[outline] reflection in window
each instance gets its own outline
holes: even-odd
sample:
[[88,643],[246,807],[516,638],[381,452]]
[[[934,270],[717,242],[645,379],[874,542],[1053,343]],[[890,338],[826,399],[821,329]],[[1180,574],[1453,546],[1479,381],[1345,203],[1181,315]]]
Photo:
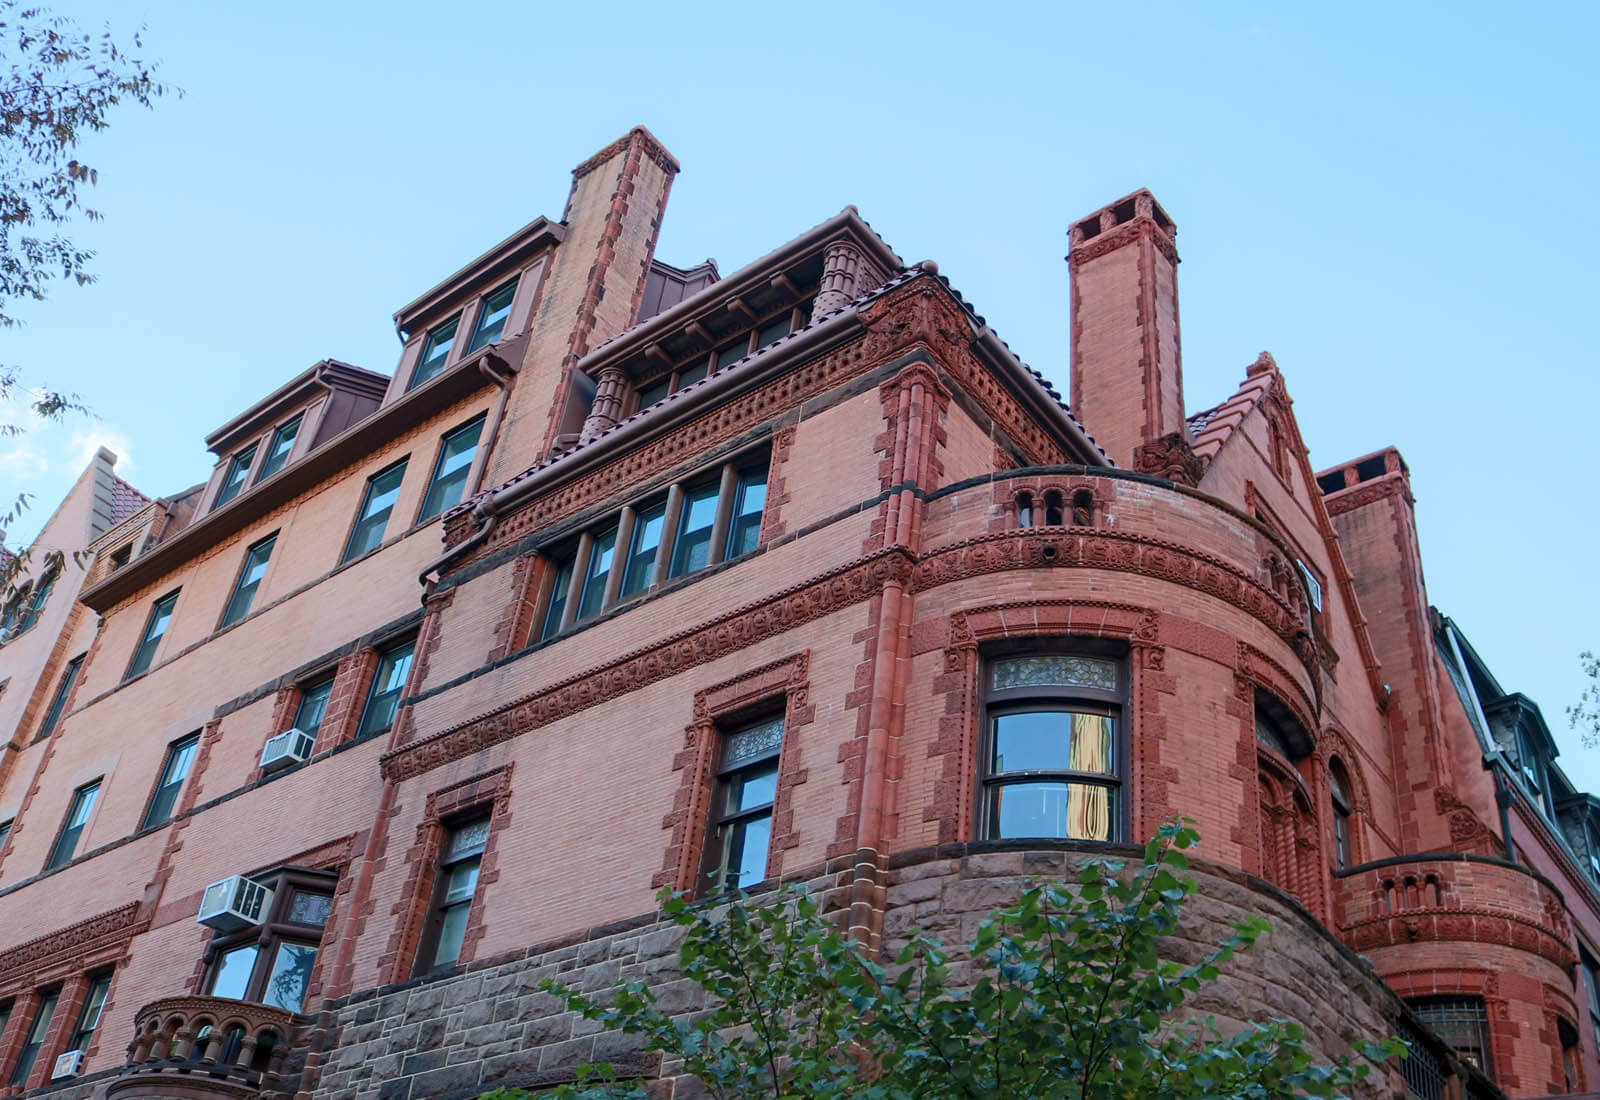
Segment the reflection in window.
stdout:
[[220,507],[238,495],[248,478],[256,452],[256,445],[251,445],[234,456],[219,490],[213,508]]
[[257,475],[258,482],[266,479],[284,466],[291,452],[303,418],[297,415],[276,430],[270,443],[268,452]]
[[708,565],[717,509],[718,487],[714,482],[688,490],[684,495],[677,528],[669,577],[676,577],[697,571]]
[[459,320],[458,315],[437,326],[428,333],[417,365],[408,388],[413,389],[434,377],[443,370],[455,341]]
[[455,963],[460,956],[490,825],[487,817],[460,826],[447,834],[441,855],[439,876],[428,927],[425,932],[417,966],[418,972]]
[[387,730],[393,723],[399,700],[409,674],[415,644],[412,639],[382,651],[369,691],[368,697],[356,734],[357,740],[365,739]]
[[355,525],[351,533],[342,561],[350,561],[375,549],[382,543],[387,523],[399,493],[406,467],[406,459],[369,478]]
[[753,886],[766,878],[784,722],[781,715],[731,732],[723,738],[709,825],[705,860],[704,887],[709,892]]
[[518,280],[514,279],[487,295],[483,302],[467,352],[469,354],[500,339],[509,316]]

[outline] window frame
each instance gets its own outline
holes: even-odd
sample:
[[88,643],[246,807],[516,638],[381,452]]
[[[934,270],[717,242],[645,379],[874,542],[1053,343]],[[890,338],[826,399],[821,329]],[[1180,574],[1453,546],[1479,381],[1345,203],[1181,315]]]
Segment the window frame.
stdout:
[[[9,1086],[25,1088],[38,1059],[38,1055],[49,1035],[63,990],[60,985],[39,990],[38,999],[33,1016],[24,1035],[24,1041],[8,1080]],[[38,1038],[32,1038],[37,1032]]]
[[260,450],[260,439],[232,454],[227,470],[209,510],[214,511],[223,507],[239,497],[251,483],[251,474]]
[[[155,666],[155,657],[168,630],[175,611],[175,606],[181,592],[181,588],[172,591],[153,602],[145,627],[131,657],[123,678],[124,682],[146,674]],[[155,628],[158,617],[161,617],[160,632],[151,637],[151,631]]]
[[[269,441],[259,469],[252,480],[252,484],[259,484],[282,470],[288,463],[299,437],[299,432],[304,422],[304,413],[300,413],[285,421],[274,429]],[[291,428],[294,432],[289,436],[287,449],[279,456],[278,448],[285,435]]]
[[[785,738],[788,734],[788,715],[781,699],[777,708],[742,716],[734,722],[719,722],[699,874],[696,881],[695,896],[714,897],[747,889],[730,866],[733,829],[764,817],[768,823],[767,845],[761,878],[747,885],[752,888],[768,881],[766,871],[772,856],[772,823],[775,813],[782,776],[781,761]],[[777,744],[756,754],[730,764],[726,759],[727,746],[736,735],[766,726],[775,720],[781,725]],[[773,779],[773,798],[770,802],[733,809],[729,805],[738,781],[770,769]]]
[[[429,328],[424,337],[407,388],[407,392],[427,383],[445,372],[454,357],[458,359],[457,350],[460,334],[460,324],[463,319],[463,311],[458,311],[448,318]],[[438,334],[447,327],[451,329],[448,338],[450,342],[438,362],[438,367],[424,376],[423,372],[429,360],[429,353],[438,338]]]
[[87,655],[83,653],[71,659],[63,671],[50,705],[35,736],[35,740],[47,736],[55,729],[64,713],[66,702],[75,684]]
[[[978,756],[975,762],[972,836],[983,841],[1039,840],[1048,842],[1117,843],[1127,840],[1131,826],[1129,759],[1131,736],[1128,727],[1131,664],[1126,647],[1098,638],[1035,638],[1003,642],[983,647],[978,664]],[[993,772],[997,718],[1011,714],[1043,712],[1107,715],[1113,719],[1113,770],[1104,773],[1064,769],[1021,769]],[[1112,803],[1107,839],[1059,837],[998,837],[994,793],[1007,787],[1030,782],[1054,782],[1095,786],[1109,790]],[[1070,686],[1047,686],[994,689],[995,664],[1006,659],[1029,656],[1085,658],[1113,663],[1118,684],[1115,690]]]
[[[415,518],[414,526],[419,526],[436,518],[465,499],[467,488],[471,483],[473,470],[477,466],[480,455],[479,450],[487,416],[487,412],[480,412],[441,436],[434,463]],[[470,431],[476,431],[471,447],[471,456],[462,470],[459,494],[454,501],[430,509],[430,504],[441,483],[441,469],[452,440]]]
[[[471,921],[472,907],[478,900],[482,883],[482,863],[493,828],[492,806],[477,806],[451,816],[439,824],[440,836],[434,874],[434,884],[429,899],[427,913],[418,941],[417,953],[411,973],[414,977],[459,964],[462,944],[457,944],[455,957],[441,964],[437,957],[449,911],[464,907],[466,911],[463,939]],[[474,861],[479,865],[474,874],[472,893],[464,900],[450,901],[448,894],[449,883],[455,868]],[[484,826],[483,841],[460,852],[451,852],[452,839],[458,834],[479,824]]]
[[[85,1056],[103,1017],[104,1006],[109,997],[109,990],[114,972],[107,970],[90,976],[88,986],[68,1043],[60,1053],[67,1053],[76,1050]],[[97,991],[99,996],[98,1003],[95,999]],[[94,1019],[89,1019],[92,1010]]]
[[[247,1003],[268,1004],[264,997],[280,947],[286,943],[313,946],[318,953],[306,981],[308,994],[316,966],[322,961],[323,940],[328,926],[332,921],[339,880],[336,870],[291,866],[248,875],[250,879],[273,889],[273,900],[266,919],[259,925],[231,933],[214,933],[203,954],[204,977],[201,986],[205,996],[218,996],[214,991],[221,960],[231,951],[254,945],[255,953],[242,998],[229,998]],[[329,898],[329,917],[319,926],[289,920],[293,899],[297,893],[325,895]],[[301,1011],[306,1006],[303,993]]]
[[[68,865],[78,858],[78,848],[84,835],[93,819],[104,777],[101,776],[74,789],[72,798],[56,836],[43,870],[49,872]],[[86,794],[89,803],[83,808],[83,822],[74,828],[71,823],[76,816]],[[71,837],[70,847],[64,847],[70,833]]]
[[[358,743],[379,736],[392,728],[414,663],[417,637],[414,635],[392,640],[377,650],[378,662],[374,667],[352,740]],[[403,649],[408,650],[405,660],[405,671],[398,686],[381,692],[377,690],[381,673],[396,653]],[[386,723],[380,728],[367,729],[367,719],[379,697],[393,694],[394,706]]]
[[[520,271],[509,279],[500,283],[477,298],[473,316],[472,333],[460,357],[465,358],[501,340],[510,321],[522,275]],[[490,301],[503,292],[507,295],[504,307],[504,314],[494,335],[488,338],[484,336],[485,322],[491,314],[489,307]]]
[[15,816],[0,821],[0,852],[3,852],[6,844],[9,838],[9,834],[15,822]]
[[45,608],[62,571],[62,567],[58,564],[48,568],[25,592],[18,595],[18,609],[15,620],[6,639],[22,636],[34,627]]
[[[763,348],[774,344],[804,328],[810,323],[813,294],[787,306],[769,310],[740,332],[712,341],[712,347],[682,356],[664,369],[647,374],[642,382],[633,384],[630,415],[654,406],[676,392],[729,368]],[[760,343],[760,335],[787,317],[788,330],[766,343]],[[663,385],[667,388],[659,397],[646,402],[645,396]],[[740,351],[725,363],[722,359],[736,350]]]
[[[408,454],[376,471],[366,479],[363,495],[345,542],[339,565],[344,565],[376,552],[384,546],[388,525],[400,501],[399,496],[403,489],[410,454]],[[355,552],[357,535],[371,522],[372,516],[367,514],[373,497],[373,488],[376,483],[392,474],[398,474],[398,480],[394,487],[395,498],[385,511],[382,524],[377,527],[377,540],[359,553]]]
[[[1459,1059],[1478,1068],[1487,1077],[1494,1081],[1494,1051],[1486,999],[1481,994],[1445,993],[1406,999],[1406,1004],[1417,1017],[1432,1030]],[[1478,1057],[1476,1062],[1470,1053],[1456,1046],[1440,1027],[1439,1012],[1458,1011],[1469,1005],[1476,1008],[1476,1019],[1447,1021],[1460,1024],[1476,1024],[1480,1042],[1476,1052]]]
[[[184,784],[191,773],[199,750],[201,731],[196,731],[169,743],[153,789],[141,819],[140,831],[158,827],[171,821],[175,815]],[[183,763],[184,767],[183,774],[175,780],[169,778],[169,774],[185,750],[191,750]],[[172,792],[170,802],[165,808],[165,815],[156,820],[155,815],[165,792],[170,788]]]
[[[1328,784],[1334,840],[1333,851],[1334,869],[1341,871],[1350,867],[1354,852],[1350,828],[1353,815],[1353,796],[1349,790],[1350,782],[1348,771],[1336,757],[1329,762]],[[1342,766],[1336,771],[1335,764]],[[1340,769],[1344,774],[1341,778]]]
[[[312,736],[314,741],[320,738],[321,728],[326,719],[328,703],[331,699],[336,673],[330,672],[304,681],[299,687],[299,695],[289,729],[297,729]],[[299,723],[308,701],[322,689],[326,689],[322,697],[321,705],[315,729],[307,729]]]
[[[265,578],[279,532],[275,531],[249,545],[218,623],[217,630],[224,629],[248,618],[251,612],[254,598]],[[261,574],[249,585],[246,593],[247,580],[257,555],[265,547],[265,556],[260,560]],[[245,599],[242,607],[235,607],[242,595]]]

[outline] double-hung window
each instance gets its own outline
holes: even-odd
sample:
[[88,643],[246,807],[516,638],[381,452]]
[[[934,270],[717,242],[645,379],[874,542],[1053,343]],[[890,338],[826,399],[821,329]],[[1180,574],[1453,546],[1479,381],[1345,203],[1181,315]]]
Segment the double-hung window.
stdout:
[[268,451],[256,478],[258,483],[273,475],[285,465],[292,450],[302,422],[302,416],[296,416],[275,430],[269,445]]
[[444,436],[418,519],[419,523],[429,520],[460,502],[473,463],[484,422],[482,414]]
[[393,722],[401,694],[405,686],[411,665],[415,642],[408,640],[381,651],[379,660],[357,730],[356,739],[363,740],[388,730]]
[[309,735],[314,741],[319,733],[333,685],[333,679],[331,676],[306,686],[302,689],[292,727]]
[[434,896],[419,948],[416,971],[421,973],[433,968],[453,964],[459,959],[490,826],[489,818],[483,817],[463,823],[448,831],[443,846]]
[[0,850],[3,850],[13,824],[14,819],[9,819],[0,823]]
[[25,1087],[50,1027],[59,998],[60,989],[56,988],[42,993],[30,1028],[10,1078],[10,1085],[17,1087]]
[[320,946],[320,940],[332,910],[335,877],[324,872],[293,868],[250,877],[273,890],[273,899],[264,923],[241,933],[214,937],[208,952],[209,965],[206,992],[213,997],[252,1001],[292,1012],[302,1011]]
[[725,560],[739,557],[756,549],[759,544],[760,529],[765,506],[767,470],[765,464],[738,469],[736,477],[734,494],[723,554]]
[[513,278],[487,295],[481,304],[470,342],[466,350],[467,355],[499,340],[509,317],[517,285],[517,279]]
[[67,701],[86,656],[81,654],[71,660],[64,671],[37,735],[42,738],[52,732],[62,716]]
[[45,869],[50,870],[63,866],[74,858],[78,846],[95,804],[100,786],[100,779],[77,789],[74,793],[65,822],[51,853]]
[[212,508],[219,508],[230,501],[240,493],[248,478],[258,448],[253,444],[235,455],[231,461]]
[[617,529],[613,527],[592,537],[586,568],[579,594],[576,614],[578,619],[590,618],[601,610],[610,579],[616,545]]
[[219,628],[226,627],[248,616],[255,595],[266,572],[276,537],[275,533],[254,544],[249,548],[231,597],[224,611]]
[[395,505],[404,476],[407,459],[403,459],[369,478],[355,525],[350,535],[342,561],[347,563],[381,546],[387,523]]
[[711,482],[685,490],[675,536],[669,577],[675,577],[698,571],[710,564],[712,539],[717,517],[719,488],[718,483]]
[[1104,657],[1075,654],[999,654],[988,662],[983,747],[980,765],[979,835],[989,839],[1032,838],[1111,840],[1121,838],[1121,752],[1118,729],[1122,697],[1122,662]]
[[460,318],[458,314],[430,330],[425,339],[418,362],[407,389],[414,389],[436,376],[444,369],[455,341]]
[[71,1038],[65,1052],[76,1051],[81,1054],[86,1054],[99,1023],[111,980],[111,974],[104,974],[92,979]]
[[169,746],[159,781],[146,812],[141,828],[150,828],[168,821],[174,813],[183,784],[191,768],[200,736],[196,733],[182,739]]
[[703,869],[703,881],[707,892],[746,888],[766,879],[784,724],[782,715],[733,730],[723,737],[712,799]]
[[151,667],[160,642],[168,627],[179,592],[174,591],[157,601],[153,606],[143,634],[131,660],[125,679],[129,679],[147,672]]
[[60,573],[60,566],[48,570],[40,580],[21,598],[18,618],[11,632],[13,636],[25,633],[33,627],[48,600]]
[[638,510],[634,519],[619,594],[619,598],[625,598],[643,590],[648,586],[653,574],[664,531],[666,504],[660,503]]

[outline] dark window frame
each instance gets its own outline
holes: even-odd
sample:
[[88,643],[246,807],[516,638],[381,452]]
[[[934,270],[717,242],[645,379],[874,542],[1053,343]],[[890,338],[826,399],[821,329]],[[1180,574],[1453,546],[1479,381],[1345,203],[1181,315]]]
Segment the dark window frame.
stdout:
[[[1022,639],[987,645],[980,651],[978,695],[979,732],[974,789],[973,836],[983,840],[1009,839],[999,836],[995,795],[1006,787],[1029,783],[1052,782],[1089,785],[1108,789],[1112,804],[1105,843],[1125,841],[1131,828],[1129,785],[1131,663],[1127,648],[1103,639],[1065,637]],[[1015,769],[997,772],[993,768],[998,717],[1029,713],[1080,713],[1112,717],[1112,769],[1106,773],[1065,769]],[[1116,690],[1074,686],[1029,686],[1001,689],[993,688],[995,664],[1008,658],[1029,657],[1083,657],[1116,665]],[[1042,837],[1025,839],[1066,840],[1070,837]]]
[[[457,944],[455,957],[443,963],[437,961],[442,934],[450,911],[465,908],[463,934],[470,925],[472,909],[480,897],[481,865],[493,828],[492,805],[479,805],[452,815],[438,824],[440,832],[433,885],[412,971],[414,977],[460,963],[461,944]],[[474,861],[478,866],[474,875],[472,892],[465,900],[449,901],[448,888],[454,869]],[[452,840],[458,833],[480,824],[485,825],[483,841],[457,852],[451,852]]]
[[[687,354],[673,362],[671,366],[648,374],[633,387],[631,414],[649,408],[682,389],[730,367],[762,348],[778,342],[809,325],[813,296],[808,296],[796,303],[769,310],[741,331],[718,340],[708,349]],[[762,344],[761,336],[785,319],[789,322],[785,332]],[[650,397],[656,390],[661,390],[660,396]]]
[[[131,657],[123,679],[127,681],[147,673],[154,667],[156,653],[169,628],[181,588],[172,591],[153,602],[145,627]],[[155,628],[158,617],[162,618],[160,632],[152,636],[151,631]]]
[[[334,671],[305,680],[298,689],[300,694],[289,728],[300,730],[311,735],[314,739],[320,737],[322,723],[326,720],[326,712],[327,704],[330,699],[336,676]],[[327,690],[323,693],[315,727],[308,729],[301,725],[301,719],[309,700],[324,689]]]
[[[332,870],[291,866],[245,876],[273,889],[273,899],[266,919],[259,925],[231,933],[214,933],[206,947],[203,959],[205,974],[201,988],[211,997],[219,974],[219,965],[225,955],[238,948],[254,945],[256,951],[241,1001],[265,1005],[264,997],[279,947],[285,943],[314,946],[318,955],[306,977],[308,988],[322,957],[322,942],[337,894],[338,874]],[[320,926],[289,920],[293,899],[297,892],[329,897],[329,919]]]
[[219,509],[240,496],[251,481],[251,472],[260,451],[260,440],[251,443],[233,454],[224,477],[218,488],[216,497],[211,506],[211,512]]
[[[1488,1077],[1494,1079],[1494,1054],[1485,998],[1479,995],[1463,994],[1442,994],[1407,999],[1407,1005],[1460,1059],[1476,1067]],[[1458,1046],[1452,1039],[1466,1037],[1468,1028],[1476,1031],[1477,1044],[1474,1048]]]
[[1350,780],[1347,767],[1343,767],[1342,762],[1336,757],[1330,760],[1328,782],[1334,838],[1334,866],[1336,870],[1343,870],[1350,866],[1354,853],[1352,844],[1351,823],[1353,815],[1353,795],[1350,791]]
[[[388,525],[394,514],[403,487],[410,455],[408,454],[376,471],[367,478],[362,497],[346,539],[339,564],[344,565],[376,552],[384,546]],[[373,515],[368,514],[372,500],[374,484],[393,474],[397,474],[399,479],[394,487],[395,499],[384,511],[382,525],[372,525]],[[374,526],[377,532],[376,540],[362,550],[356,553],[357,535]]]
[[[768,820],[767,850],[763,865],[770,864],[772,851],[770,831],[782,777],[782,755],[788,731],[783,699],[776,706],[757,711],[744,711],[737,720],[722,719],[718,724],[715,763],[711,778],[712,786],[696,894],[707,897],[746,889],[768,881],[765,872],[759,880],[746,884],[739,883],[735,869],[730,867],[735,829],[761,818]],[[725,759],[728,743],[739,734],[766,725],[775,720],[781,724],[778,745],[734,762]],[[770,802],[734,809],[729,805],[739,786],[751,777],[768,771],[773,775],[774,796]]]
[[[462,313],[458,312],[428,329],[425,335],[407,388],[408,392],[439,376],[446,370],[453,356],[459,360],[456,350],[459,336]],[[433,369],[424,374],[430,359],[430,353],[439,339],[448,339],[449,343]],[[440,333],[447,328],[451,329],[447,337],[441,337]]]
[[[43,870],[48,872],[70,864],[78,857],[78,847],[98,805],[98,796],[104,780],[102,776],[75,788],[66,813],[59,828]],[[72,819],[76,817],[84,796],[92,793],[81,824],[75,827],[71,825]],[[66,842],[71,834],[70,845]]]
[[78,655],[69,661],[60,678],[55,694],[34,739],[46,737],[54,730],[65,712],[65,705],[86,658],[87,653]]
[[[113,973],[110,969],[89,975],[89,984],[69,1041],[61,1053],[67,1053],[75,1050],[85,1055],[102,1020],[105,1002],[108,998]],[[92,1011],[93,1019],[89,1019]],[[96,994],[99,998],[96,1004]]]
[[[141,818],[140,832],[169,823],[175,814],[184,783],[192,772],[195,758],[198,754],[201,731],[196,731],[169,743],[151,795],[147,800],[145,812]],[[169,774],[186,749],[193,749],[184,762],[183,774],[175,780],[169,778]],[[171,790],[170,800],[166,798],[166,793]],[[157,818],[158,808],[162,815]]]
[[10,1085],[25,1087],[54,1020],[54,1016],[59,1007],[59,1000],[63,991],[60,985],[39,990],[39,999],[25,1035],[25,1041],[8,1080]]
[[[399,703],[404,696],[405,687],[414,664],[417,637],[413,635],[392,640],[377,649],[379,659],[371,678],[353,739],[358,742],[376,737],[391,729],[398,715]],[[402,650],[408,650],[405,659],[405,673],[398,686],[378,692],[380,673],[393,662],[393,657]],[[368,729],[368,720],[380,698],[392,697],[395,702],[387,721],[382,725]]]
[[18,595],[18,613],[7,639],[19,637],[32,629],[47,605],[54,588],[62,573],[62,567],[58,564],[46,569],[39,579]]
[[[501,340],[515,307],[517,291],[523,274],[519,272],[487,291],[477,299],[473,317],[473,326],[471,335],[461,357],[466,357]],[[507,294],[503,315],[491,337],[485,335],[487,319],[492,315],[489,304],[494,298],[503,293]],[[492,312],[500,312],[498,308]]]
[[[480,457],[479,449],[487,416],[486,412],[480,412],[441,436],[428,482],[423,494],[414,523],[415,527],[430,521],[461,502],[465,498],[466,488],[471,482],[471,474]],[[442,467],[451,441],[470,431],[475,432],[471,448],[471,455],[464,468],[458,467],[461,471],[460,483],[461,489],[455,500],[448,503],[434,503],[435,492],[440,492]]]
[[[250,616],[255,596],[266,575],[279,531],[275,531],[249,545],[217,625],[217,631],[231,626]],[[257,555],[265,547],[265,554],[260,561],[261,575],[247,585],[247,580]],[[236,606],[243,596],[243,605]]]
[[[274,429],[259,469],[253,479],[253,484],[259,484],[283,469],[292,454],[304,420],[304,413],[293,416]],[[288,448],[279,453],[280,444],[284,442],[286,432],[288,434]]]

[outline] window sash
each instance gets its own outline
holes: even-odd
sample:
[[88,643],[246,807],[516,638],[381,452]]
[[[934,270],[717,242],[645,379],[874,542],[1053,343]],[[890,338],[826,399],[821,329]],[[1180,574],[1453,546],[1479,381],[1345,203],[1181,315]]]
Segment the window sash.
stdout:
[[1342,870],[1349,865],[1349,813],[1335,805],[1334,815],[1335,867]]
[[249,991],[250,981],[254,971],[261,946],[258,941],[253,940],[222,950],[214,964],[207,995],[226,999],[245,1000]]
[[86,996],[72,1039],[67,1049],[86,1054],[94,1033],[98,1027],[111,978],[107,975],[94,979]]
[[668,576],[677,577],[699,571],[710,564],[712,536],[715,527],[719,486],[713,482],[685,491],[683,498],[673,543],[672,558]]
[[24,1087],[30,1075],[39,1050],[42,1046],[52,1020],[59,996],[59,989],[43,996],[34,1017],[33,1023],[10,1079],[10,1085]]
[[260,1003],[296,1013],[302,1009],[319,950],[319,944],[298,942],[286,939],[276,942],[270,967],[261,991]]
[[189,774],[200,736],[196,734],[175,743],[169,747],[159,784],[153,796],[141,828],[148,828],[164,823],[170,819],[175,809],[183,784]]
[[60,569],[50,569],[21,601],[20,616],[12,632],[13,636],[25,633],[33,627],[48,600],[60,573]]
[[481,415],[444,436],[418,519],[419,523],[431,519],[460,502],[476,453],[476,449],[485,419]]
[[329,677],[303,690],[294,716],[293,727],[315,738],[320,730],[333,685],[333,678]]
[[560,562],[548,597],[545,616],[540,635],[540,641],[549,639],[560,632],[568,600],[574,562],[569,558]]
[[394,720],[398,702],[408,676],[414,651],[415,641],[409,641],[383,653],[369,689],[368,698],[357,730],[356,739],[361,740],[378,734],[390,728]]
[[726,561],[756,550],[759,544],[760,530],[766,502],[767,472],[766,467],[754,467],[739,471],[723,556]]
[[72,860],[97,798],[100,782],[96,782],[76,790],[62,831],[52,851],[46,870],[52,870],[64,865]]
[[152,664],[154,655],[168,627],[178,594],[175,592],[157,601],[153,607],[145,631],[135,652],[125,679],[147,672]]
[[467,349],[467,355],[499,340],[509,317],[517,285],[517,278],[511,280],[484,297],[475,325],[472,338]]
[[459,314],[430,330],[427,335],[408,389],[413,389],[441,373],[450,356],[456,337],[460,319]]
[[228,471],[218,492],[213,508],[220,507],[235,498],[245,485],[257,450],[257,445],[253,444],[235,455],[231,461]]
[[666,506],[662,503],[641,511],[635,516],[619,597],[626,597],[641,591],[649,585],[664,534]]
[[56,692],[42,722],[37,736],[44,737],[53,731],[63,712],[68,697],[86,656],[80,655],[70,661],[62,676]]
[[225,627],[237,622],[248,615],[255,595],[266,572],[277,535],[273,535],[252,546],[249,550],[236,582],[234,591],[225,609],[220,626]]
[[386,526],[395,505],[404,476],[407,460],[402,460],[368,479],[357,521],[351,533],[342,561],[347,562],[364,555],[379,547],[382,543]]
[[270,443],[268,452],[256,479],[258,483],[274,474],[284,466],[292,449],[302,422],[302,416],[297,416],[276,429]]
[[596,614],[603,608],[605,590],[614,564],[617,529],[613,527],[600,535],[593,537],[582,587],[579,595],[576,620],[584,620]]

